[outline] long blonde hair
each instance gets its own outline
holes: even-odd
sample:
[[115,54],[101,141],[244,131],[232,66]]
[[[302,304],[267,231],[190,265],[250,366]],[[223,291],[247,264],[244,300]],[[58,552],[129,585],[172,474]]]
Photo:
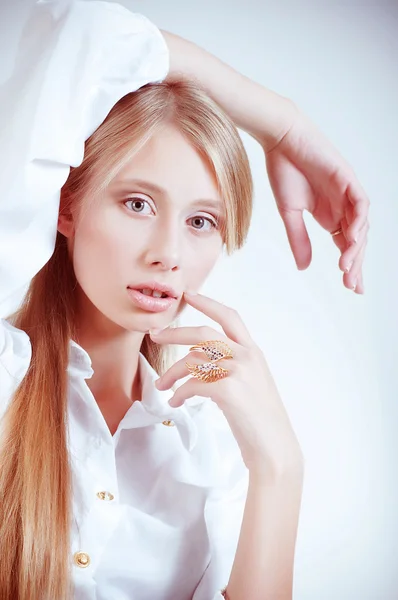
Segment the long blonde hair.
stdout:
[[[3,418],[0,455],[0,600],[68,600],[73,597],[70,540],[72,493],[72,482],[67,439],[67,397],[69,349],[70,340],[75,338],[75,295],[76,281],[65,237],[58,232],[54,252],[50,259],[34,277],[18,310],[8,318],[9,322],[29,335],[32,348],[32,358],[27,373],[17,388]],[[72,169],[61,191],[60,211],[79,206],[84,210],[97,191],[104,189],[128,160],[164,123],[172,123],[207,160],[212,167],[226,207],[227,219],[223,235],[227,254],[242,246],[246,238],[252,213],[252,180],[246,152],[236,128],[228,117],[197,84],[185,80],[147,85],[121,99],[112,109],[105,120],[86,142],[83,163]],[[155,370],[161,375],[167,366],[167,355],[145,335],[141,351]]]

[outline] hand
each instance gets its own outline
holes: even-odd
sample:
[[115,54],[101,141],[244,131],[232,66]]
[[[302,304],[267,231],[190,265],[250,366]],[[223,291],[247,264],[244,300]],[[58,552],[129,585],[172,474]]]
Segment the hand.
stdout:
[[[150,332],[151,337],[157,344],[176,344],[192,346],[207,340],[223,340],[232,350],[234,355],[232,359],[221,359],[216,364],[228,370],[229,374],[224,378],[212,383],[207,383],[192,377],[177,389],[169,404],[180,407],[186,399],[197,395],[211,398],[223,412],[241,451],[244,462],[252,475],[281,475],[301,464],[301,451],[293,430],[262,352],[252,339],[242,320],[236,311],[202,294],[192,295],[185,294],[186,302],[220,324],[225,335],[210,327],[189,327],[167,328],[158,333]],[[177,381],[190,375],[185,362],[200,364],[210,361],[201,351],[195,351],[178,361],[157,380],[156,387],[160,390],[169,389]]]
[[342,227],[344,233],[331,237],[341,252],[339,267],[344,272],[343,283],[348,288],[360,294],[364,294],[362,267],[367,243],[369,200],[351,168],[332,145],[315,126],[303,114],[299,113],[288,131],[277,145],[270,151],[265,150],[267,171],[278,209],[284,223],[291,248],[298,268],[303,271],[310,265],[312,254],[311,244],[302,214],[304,210],[309,211],[321,226],[330,233]]

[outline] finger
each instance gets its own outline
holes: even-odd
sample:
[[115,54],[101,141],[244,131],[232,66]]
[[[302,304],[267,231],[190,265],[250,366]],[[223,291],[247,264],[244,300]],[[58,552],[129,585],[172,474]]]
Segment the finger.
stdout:
[[[173,386],[175,382],[189,375],[189,371],[185,364],[187,359],[185,356],[184,358],[178,361],[171,366],[160,378],[155,381],[155,385],[158,390],[165,390],[169,389]],[[194,358],[192,358],[192,362],[196,362]]]
[[[172,365],[155,383],[157,389],[162,390],[170,389],[177,381],[188,376],[191,373],[186,365],[187,362],[191,364],[202,364],[209,361],[205,355],[199,352],[193,351]],[[223,363],[227,364],[229,359],[221,359],[216,363],[224,368],[228,368]]]
[[280,209],[279,211],[285,226],[289,244],[299,270],[303,270],[307,269],[311,262],[312,258],[312,248],[306,225],[304,221],[302,211],[298,210],[290,212]]
[[[225,332],[226,336],[237,343],[248,347],[254,344],[249,332],[240,316],[236,310],[221,303],[211,298],[201,294],[190,295],[185,291],[184,296],[185,301],[193,307],[200,311],[211,319],[219,324]],[[204,340],[198,340],[193,343],[197,343]]]
[[[343,277],[344,286],[351,290],[355,290],[357,283],[358,275],[362,266],[361,254],[364,244],[363,244],[360,249],[349,272],[345,273]],[[360,265],[358,270],[358,264]]]
[[361,249],[363,244],[367,237],[367,234],[369,230],[369,223],[366,221],[364,225],[360,231],[358,235],[358,240],[356,244],[351,244],[346,247],[341,256],[339,262],[339,266],[341,270],[347,272],[351,269],[353,264]]
[[219,386],[220,382],[218,381],[211,383],[203,382],[195,378],[191,377],[188,381],[183,384],[177,389],[172,397],[169,401],[170,406],[177,407],[182,406],[187,399],[196,396],[208,397],[213,398]]
[[364,190],[356,178],[354,174],[352,174],[353,179],[348,186],[346,195],[353,207],[353,220],[349,224],[348,235],[348,239],[354,242],[361,229],[362,229],[368,217],[370,202]]
[[365,290],[364,291],[363,274],[362,268],[358,276],[358,282],[355,291],[355,293],[360,294],[364,294]]
[[344,253],[347,248],[348,248],[349,244],[347,241],[346,236],[347,227],[348,227],[346,218],[342,217],[340,221],[340,226],[342,230],[342,232],[336,235],[332,236],[333,241],[335,244],[339,249],[341,253]]
[[359,277],[361,273],[365,254],[367,243],[366,237],[363,242],[359,252],[355,259],[350,271],[346,276],[347,283],[348,283],[347,287],[351,289],[355,286],[355,293],[361,293],[357,288]]
[[[287,235],[288,241],[298,269],[303,270],[307,269],[311,262],[312,256],[312,251],[310,239],[303,218],[303,211],[301,206],[312,206],[315,204],[314,193],[308,180],[298,168],[285,156],[281,156],[276,159],[270,160],[266,159],[266,166],[270,184],[275,198],[279,213],[283,221]],[[289,208],[294,202],[295,208],[293,209]]]
[[[342,233],[333,237],[335,243],[342,253],[339,262],[339,268],[345,272],[343,279],[343,284],[350,290],[355,290],[355,293],[362,294],[364,293],[363,279],[361,270],[362,266],[364,253],[361,254],[364,244],[366,247],[367,241],[367,231],[369,227],[367,221],[362,229],[358,238],[358,242],[354,244],[350,244],[345,237],[348,225],[346,219],[342,218],[341,223]],[[362,255],[362,260],[359,272],[357,266],[354,272],[349,273],[353,267]]]
[[198,326],[196,327],[168,327],[160,331],[150,331],[150,335],[153,340],[160,344],[171,344],[188,345],[192,346],[200,343],[204,341],[217,340],[225,342],[232,350],[234,354],[239,346],[238,344],[231,340],[221,332],[219,332],[208,326]]

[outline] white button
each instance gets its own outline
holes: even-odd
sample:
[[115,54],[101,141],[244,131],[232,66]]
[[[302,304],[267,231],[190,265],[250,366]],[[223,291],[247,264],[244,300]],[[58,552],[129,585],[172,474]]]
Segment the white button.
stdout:
[[97,497],[102,500],[110,501],[114,499],[114,495],[107,491],[101,491],[96,493]]

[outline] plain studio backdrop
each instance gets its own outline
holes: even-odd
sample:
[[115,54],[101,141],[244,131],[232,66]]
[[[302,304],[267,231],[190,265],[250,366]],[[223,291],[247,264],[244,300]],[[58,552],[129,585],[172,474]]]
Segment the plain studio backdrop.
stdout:
[[[331,238],[307,213],[305,218],[313,245],[313,262],[306,272],[297,271],[266,175],[263,151],[247,134],[241,133],[252,167],[255,184],[255,211],[247,245],[231,257],[223,258],[201,292],[237,309],[267,358],[306,459],[305,481],[296,551],[294,597],[298,600],[392,600],[398,599],[398,574],[395,558],[398,554],[396,441],[397,419],[397,301],[398,211],[397,206],[398,66],[398,3],[360,2],[274,3],[251,0],[244,3],[228,0],[185,2],[178,0],[124,0],[121,4],[150,18],[156,25],[194,41],[255,80],[291,98],[315,121],[352,165],[371,200],[369,240],[364,269],[365,296],[358,296],[344,287],[338,265],[339,253]],[[10,46],[15,44],[27,3],[1,1],[2,13],[8,16],[0,32]],[[181,318],[181,324],[214,323],[190,307]],[[2,53],[2,79],[10,67],[6,54]]]

